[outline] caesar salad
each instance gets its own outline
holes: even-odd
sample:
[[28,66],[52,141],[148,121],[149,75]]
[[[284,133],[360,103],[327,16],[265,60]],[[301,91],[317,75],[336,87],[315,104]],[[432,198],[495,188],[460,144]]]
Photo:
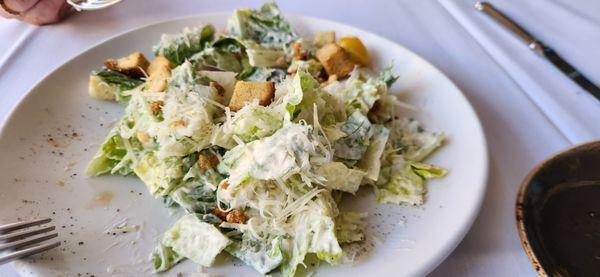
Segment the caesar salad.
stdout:
[[257,10],[237,9],[229,19],[226,30],[219,34],[213,25],[208,24],[186,28],[175,34],[164,34],[152,49],[154,57],[151,62],[139,51],[122,58],[105,60],[103,68],[91,73],[89,80],[89,94],[99,99],[117,101],[125,105],[124,116],[116,122],[87,168],[87,175],[135,175],[145,184],[150,194],[163,202],[166,207],[183,209],[187,212],[163,234],[150,257],[156,273],[168,270],[186,258],[202,266],[211,266],[217,255],[225,251],[263,274],[279,270],[283,276],[293,276],[309,255],[334,266],[342,261],[344,245],[365,240],[364,221],[368,215],[360,211],[339,211],[338,204],[343,198],[351,197],[363,186],[372,187],[377,203],[420,205],[424,203],[428,179],[445,176],[446,170],[423,161],[445,142],[443,133],[427,131],[405,111],[412,108],[389,92],[397,78],[391,64],[380,72],[372,70],[369,52],[360,38],[352,36],[336,37],[335,30],[319,32],[310,37],[300,37],[282,16],[276,4],[270,1]]

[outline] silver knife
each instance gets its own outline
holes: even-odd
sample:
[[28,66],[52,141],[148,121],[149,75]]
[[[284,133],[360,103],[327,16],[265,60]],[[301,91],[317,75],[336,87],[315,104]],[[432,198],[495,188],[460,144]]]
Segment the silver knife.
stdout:
[[575,68],[561,57],[552,49],[540,41],[535,38],[525,30],[501,12],[488,2],[476,2],[474,7],[478,10],[483,12],[491,17],[526,42],[530,48],[544,57],[557,67],[561,71],[581,87],[589,92],[593,96],[600,101],[600,88],[593,83]]

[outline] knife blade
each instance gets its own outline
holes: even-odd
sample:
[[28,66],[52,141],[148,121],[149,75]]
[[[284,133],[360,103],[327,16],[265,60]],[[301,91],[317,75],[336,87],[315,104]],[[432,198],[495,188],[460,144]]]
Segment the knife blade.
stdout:
[[527,31],[497,9],[491,4],[487,2],[476,2],[474,7],[478,10],[483,12],[511,31],[528,44],[529,48],[541,55],[545,58],[570,79],[587,91],[599,101],[600,101],[600,88],[593,83],[573,66],[561,57],[557,52],[534,37]]

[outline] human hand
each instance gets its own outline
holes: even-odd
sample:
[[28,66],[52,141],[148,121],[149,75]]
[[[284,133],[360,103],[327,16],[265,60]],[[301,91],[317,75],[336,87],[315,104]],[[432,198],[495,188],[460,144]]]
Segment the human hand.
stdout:
[[23,21],[31,24],[40,25],[49,24],[58,22],[72,13],[72,9],[65,0],[0,0],[0,16],[5,18],[22,20]]

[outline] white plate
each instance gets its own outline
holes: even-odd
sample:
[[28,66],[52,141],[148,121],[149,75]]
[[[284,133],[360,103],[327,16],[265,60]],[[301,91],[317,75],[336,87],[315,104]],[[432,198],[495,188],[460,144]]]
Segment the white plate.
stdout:
[[[106,176],[92,179],[84,176],[84,168],[107,133],[111,124],[123,113],[123,107],[116,103],[94,100],[87,95],[88,72],[100,67],[105,58],[122,56],[139,49],[151,57],[150,49],[163,33],[177,32],[184,26],[212,23],[219,29],[224,28],[228,14],[209,14],[151,25],[117,36],[84,52],[57,69],[34,87],[13,111],[0,133],[0,204],[0,222],[10,222],[21,218],[52,217],[60,232],[61,248],[14,264],[15,269],[24,276],[44,276],[89,274],[100,275],[145,275],[151,266],[147,259],[156,239],[177,217],[148,195],[142,182],[133,177]],[[364,189],[357,197],[345,202],[344,207],[370,213],[368,241],[360,247],[360,254],[355,264],[336,267],[324,266],[317,271],[318,276],[374,276],[424,275],[436,267],[455,247],[464,236],[478,212],[485,191],[488,161],[485,139],[478,118],[464,96],[448,78],[420,57],[395,43],[361,30],[334,22],[306,17],[290,16],[293,26],[302,35],[309,35],[318,30],[335,30],[339,36],[356,35],[364,41],[373,58],[375,67],[380,69],[393,60],[400,78],[392,89],[406,101],[420,108],[421,112],[415,115],[428,129],[445,131],[448,143],[428,160],[449,169],[448,177],[430,182],[426,204],[419,208],[402,206],[375,204],[370,189]],[[226,275],[258,276],[252,269],[226,256],[207,272]],[[141,226],[138,231],[114,235],[104,233],[107,228],[120,222]],[[197,267],[191,262],[185,262],[168,272],[171,276],[178,272],[197,272]],[[114,195],[110,202],[94,200],[98,195]]]

